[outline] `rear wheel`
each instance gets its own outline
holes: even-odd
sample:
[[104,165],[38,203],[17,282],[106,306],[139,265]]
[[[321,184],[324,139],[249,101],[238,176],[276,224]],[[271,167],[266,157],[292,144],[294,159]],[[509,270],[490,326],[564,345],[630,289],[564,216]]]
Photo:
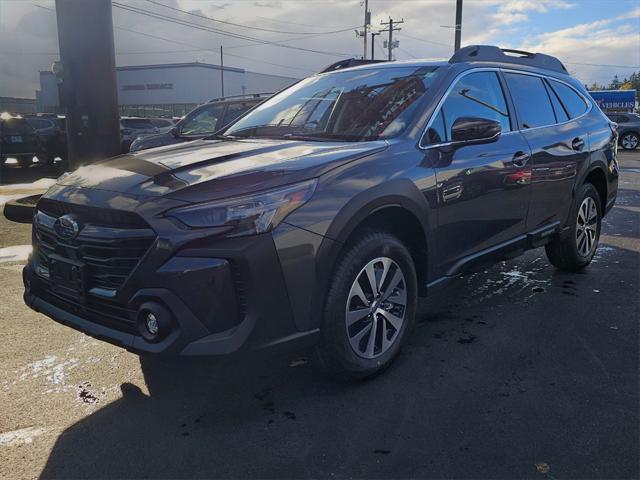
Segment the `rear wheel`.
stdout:
[[598,192],[592,184],[586,183],[581,188],[576,196],[572,210],[569,230],[566,235],[556,238],[546,246],[547,256],[552,265],[562,270],[569,271],[576,271],[582,269],[590,263],[594,255],[598,245],[601,227],[602,214],[601,209],[601,202]]
[[321,342],[317,349],[317,355],[321,366],[333,376],[351,379],[361,379],[381,371],[391,363],[399,351],[414,322],[417,294],[417,283],[415,269],[411,255],[403,243],[394,236],[383,232],[369,232],[354,242],[342,256],[331,280],[324,310]]
[[633,150],[637,148],[640,143],[640,137],[637,133],[630,132],[623,134],[620,142],[622,146],[625,150]]

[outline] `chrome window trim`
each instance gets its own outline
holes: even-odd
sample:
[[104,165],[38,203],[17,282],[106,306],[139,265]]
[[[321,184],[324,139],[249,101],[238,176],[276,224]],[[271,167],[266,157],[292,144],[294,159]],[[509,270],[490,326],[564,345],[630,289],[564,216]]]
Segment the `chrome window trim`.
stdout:
[[501,136],[505,135],[555,126],[563,125],[581,118],[591,112],[594,104],[573,86],[567,82],[551,76],[537,73],[513,69],[496,67],[478,67],[463,71],[455,77],[451,84],[447,89],[435,108],[421,134],[418,144],[419,150],[428,150],[432,148],[453,145],[467,142],[458,141],[454,142],[445,142],[428,145],[422,145],[423,140],[428,130],[431,126],[442,106],[457,83],[468,74],[479,72],[488,71],[528,75],[550,80],[554,80],[567,86],[580,96],[587,105],[587,109],[580,115],[563,122],[523,129],[518,124],[515,129],[512,128],[509,132],[501,133]]

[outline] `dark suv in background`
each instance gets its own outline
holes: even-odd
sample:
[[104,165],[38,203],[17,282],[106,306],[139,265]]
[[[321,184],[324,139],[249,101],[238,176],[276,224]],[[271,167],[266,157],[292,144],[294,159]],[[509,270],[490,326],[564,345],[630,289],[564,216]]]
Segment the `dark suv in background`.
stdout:
[[220,355],[242,350],[315,344],[319,363],[338,376],[362,378],[381,370],[394,359],[414,324],[418,296],[429,294],[459,275],[543,245],[550,262],[562,271],[578,271],[590,263],[598,245],[602,219],[615,203],[618,181],[615,124],[609,121],[558,59],[544,55],[504,50],[486,45],[462,48],[447,62],[408,61],[371,64],[314,75],[274,96],[213,137],[167,148],[118,157],[62,177],[38,202],[33,224],[33,255],[24,271],[26,304],[62,323],[141,354]]
[[13,159],[19,166],[30,166],[33,162],[35,156],[40,161],[47,158],[47,151],[38,134],[34,128],[28,123],[26,119],[20,116],[15,116],[4,113],[0,117],[0,169],[4,166],[8,159]]
[[249,96],[243,96],[239,98],[215,99],[192,110],[172,128],[166,132],[138,137],[131,145],[129,151],[133,152],[161,146],[169,145],[191,141],[207,137],[229,124],[272,94],[256,94]]
[[614,122],[618,123],[619,143],[625,150],[635,150],[640,144],[640,115],[632,113],[608,113],[607,116]]

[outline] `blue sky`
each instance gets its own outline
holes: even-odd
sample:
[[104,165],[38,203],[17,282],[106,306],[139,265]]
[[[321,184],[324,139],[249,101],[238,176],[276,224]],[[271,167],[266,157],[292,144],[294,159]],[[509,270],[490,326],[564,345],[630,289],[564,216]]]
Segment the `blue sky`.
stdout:
[[[195,61],[219,63],[219,45],[224,45],[226,55],[225,64],[255,71],[300,77],[307,75],[340,58],[336,53],[362,55],[363,45],[353,30],[362,24],[363,9],[361,0],[117,0],[121,4],[226,31],[229,35],[200,30],[147,16],[113,6],[117,65],[188,62]],[[606,83],[617,73],[621,79],[640,67],[640,0],[464,0],[462,44],[493,44],[505,47],[526,49],[558,56],[580,81]],[[48,69],[57,56],[57,33],[53,0],[0,0],[0,96],[33,97],[38,83],[38,71]],[[453,29],[440,27],[455,23],[455,0],[369,0],[373,27],[379,30],[380,22],[391,17],[406,20],[396,38],[400,40],[400,48],[393,52],[397,59],[422,58],[448,58],[452,53]],[[269,42],[274,41],[322,53],[297,50],[234,38],[238,34]],[[386,56],[380,35],[375,42],[378,57]],[[230,21],[237,25],[223,24],[214,20]],[[192,16],[170,8],[188,11]]]

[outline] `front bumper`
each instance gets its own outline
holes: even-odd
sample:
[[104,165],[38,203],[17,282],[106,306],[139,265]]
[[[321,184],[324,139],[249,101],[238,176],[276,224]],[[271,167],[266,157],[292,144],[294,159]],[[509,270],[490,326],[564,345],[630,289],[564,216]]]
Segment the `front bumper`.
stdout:
[[[158,354],[191,356],[232,354],[237,351],[259,349],[283,345],[298,347],[313,343],[317,337],[318,330],[300,331],[295,324],[273,236],[266,235],[228,240],[200,241],[167,255],[157,245],[162,242],[157,241],[132,274],[116,297],[107,299],[89,293],[78,299],[72,299],[57,292],[55,286],[35,272],[36,261],[32,260],[24,269],[25,303],[33,309],[46,315],[58,322],[138,354]],[[170,314],[170,326],[155,342],[145,339],[142,309],[151,304],[158,305]]]

